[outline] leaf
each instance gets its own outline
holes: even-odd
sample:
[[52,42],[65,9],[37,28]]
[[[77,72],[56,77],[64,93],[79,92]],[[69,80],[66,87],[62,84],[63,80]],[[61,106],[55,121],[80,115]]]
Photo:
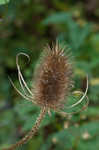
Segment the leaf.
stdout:
[[57,132],[48,137],[48,138],[45,142],[43,146],[42,145],[40,150],[45,150],[50,148],[53,143],[55,147],[55,150],[63,149],[61,150],[71,149],[72,147],[73,141],[74,143],[74,137],[67,131],[69,130],[64,130]]
[[[48,16],[42,23],[45,25],[54,24],[65,24],[67,29],[68,29],[68,34],[66,30],[66,33],[65,31],[63,35],[66,41],[66,35],[70,36],[68,38],[69,42],[73,49],[77,50],[84,42],[86,38],[89,34],[91,30],[91,28],[90,30],[91,26],[90,24],[86,24],[84,27],[80,27],[72,18],[72,14],[71,13],[62,12],[58,13]],[[61,37],[63,38],[62,35]]]
[[83,93],[80,91],[76,91],[68,97],[67,104],[65,104],[63,110],[64,112],[72,114],[73,113],[77,113],[83,110],[87,107],[89,101],[88,100],[86,97],[81,101],[80,101],[83,96]]
[[89,117],[94,118],[99,116],[99,107],[94,107],[90,106],[89,108],[88,106],[88,110],[81,113],[84,115],[88,115],[86,116]]
[[45,19],[44,20],[42,23],[45,25],[52,24],[59,24],[68,22],[71,18],[71,14],[63,12],[59,13],[56,13],[52,15],[49,16]]
[[33,127],[38,116],[37,114],[33,114],[33,116],[28,116],[27,119],[26,119],[24,124],[22,128],[23,128],[23,131],[26,131],[31,130],[32,126]]
[[[93,150],[93,149],[97,150],[99,146],[99,141],[98,143],[99,137],[99,133],[98,135],[99,127],[99,121],[95,121],[97,122],[91,122],[81,126],[77,127],[75,127],[73,126],[67,129],[62,130],[55,133],[49,136],[47,140],[43,142],[45,143],[42,145],[40,150],[42,150],[49,149],[54,143],[54,148],[55,150],[64,149],[62,150],[71,149],[75,149],[75,147],[76,146],[77,148],[76,149],[79,150],[89,150],[89,149]],[[84,133],[87,133],[88,132],[90,136],[84,139],[83,136]],[[92,144],[92,148],[91,146]]]
[[43,142],[43,140],[42,136],[38,136],[34,138],[29,142],[29,144],[28,149],[33,150],[31,149],[35,150],[39,150]]
[[94,138],[96,139],[92,139],[90,142],[89,140],[85,142],[86,141],[81,140],[79,143],[77,150],[94,150],[92,149],[97,150],[99,149],[99,137]]
[[0,5],[3,5],[11,1],[9,0],[0,0]]
[[[91,122],[81,126],[77,129],[77,128],[74,129],[73,127],[71,132],[73,132],[71,133],[75,132],[74,135],[74,137],[78,136],[79,138],[77,149],[78,150],[84,150],[82,149],[86,150],[90,150],[88,149],[92,150],[95,149],[93,150],[98,150],[99,148],[99,141],[98,143],[99,139],[99,121],[94,121],[96,122]],[[86,137],[83,137],[84,133],[88,133],[90,135]]]
[[88,132],[91,136],[92,138],[90,140],[94,138],[95,136],[99,136],[99,131],[98,133],[99,129],[99,121],[93,121],[95,122],[90,122],[79,127],[77,128],[73,127],[72,126],[70,130],[75,137],[78,136],[80,136],[82,139],[82,135],[84,132]]

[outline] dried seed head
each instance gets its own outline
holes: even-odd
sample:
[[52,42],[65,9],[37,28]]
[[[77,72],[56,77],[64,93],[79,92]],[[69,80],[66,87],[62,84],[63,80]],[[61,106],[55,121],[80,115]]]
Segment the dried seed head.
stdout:
[[41,106],[47,106],[48,108],[57,109],[61,108],[66,100],[66,96],[68,95],[72,84],[71,85],[72,81],[71,79],[72,77],[72,65],[69,63],[68,56],[65,55],[62,48],[61,48],[59,44],[57,44],[51,48],[48,45],[45,49],[45,53],[46,53],[40,65],[37,70],[36,75],[35,82],[35,86],[33,90],[34,94],[34,99],[37,101],[35,102]]
[[[55,110],[61,114],[66,116],[67,114],[71,114],[60,110],[59,109],[63,108],[66,98],[66,97],[69,93],[70,90],[72,86],[72,66],[69,62],[69,60],[68,56],[64,54],[63,49],[59,46],[61,45],[56,44],[52,49],[49,47],[46,48],[46,54],[44,57],[40,67],[38,67],[37,74],[35,81],[37,83],[35,83],[33,91],[30,90],[26,82],[25,81],[20,69],[20,67],[18,63],[18,58],[20,55],[24,55],[25,56],[29,59],[29,57],[27,54],[20,52],[16,57],[16,63],[18,71],[18,76],[19,82],[23,92],[17,89],[13,82],[9,77],[9,79],[11,83],[17,92],[24,98],[28,100],[33,102],[33,103],[41,106],[42,107],[41,112],[35,123],[35,124],[32,128],[32,129],[28,134],[15,144],[14,143],[11,147],[4,149],[7,150],[13,150],[21,145],[25,143],[32,138],[32,137],[37,131],[44,116],[46,116],[45,115],[47,111],[49,115],[51,115],[50,111],[50,107],[51,108]],[[73,92],[76,93],[84,95],[80,98],[80,100],[73,104],[67,107],[68,108],[72,108],[76,106],[82,102],[85,97],[88,99],[88,97],[86,96],[88,89],[88,75],[87,78],[87,82],[86,89],[85,93],[84,93],[80,91]],[[86,106],[85,104],[82,110],[86,108],[88,104],[88,102],[87,100]],[[35,98],[35,102],[34,100]]]

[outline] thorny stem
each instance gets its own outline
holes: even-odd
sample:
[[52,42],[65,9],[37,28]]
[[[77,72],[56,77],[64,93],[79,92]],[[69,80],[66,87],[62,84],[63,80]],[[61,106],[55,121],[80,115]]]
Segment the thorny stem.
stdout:
[[32,138],[38,130],[41,122],[43,119],[47,111],[47,108],[45,107],[44,106],[41,110],[41,111],[34,125],[29,133],[19,141],[15,144],[14,143],[11,147],[3,149],[4,150],[13,150],[23,144],[24,144]]

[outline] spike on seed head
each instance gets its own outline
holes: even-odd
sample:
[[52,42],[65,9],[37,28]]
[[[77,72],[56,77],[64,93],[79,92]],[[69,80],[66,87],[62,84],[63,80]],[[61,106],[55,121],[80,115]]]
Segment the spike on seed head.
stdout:
[[72,77],[72,65],[69,63],[68,56],[65,55],[64,50],[65,49],[62,49],[58,43],[56,45],[51,48],[48,45],[45,49],[45,53],[46,53],[40,65],[37,70],[37,76],[35,80],[36,83],[34,89],[33,88],[35,95],[34,93],[34,97],[38,105],[39,104],[41,106],[46,106],[49,108],[55,109],[59,109],[59,108],[63,107],[63,105],[66,99],[65,98],[69,93],[71,87]]

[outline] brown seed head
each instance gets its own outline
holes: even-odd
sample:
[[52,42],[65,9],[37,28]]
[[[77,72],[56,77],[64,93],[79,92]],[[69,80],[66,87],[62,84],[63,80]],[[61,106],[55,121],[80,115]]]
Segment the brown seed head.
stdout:
[[41,106],[47,106],[48,108],[57,109],[61,108],[66,100],[66,96],[70,93],[69,92],[71,85],[72,79],[71,81],[72,75],[72,66],[69,62],[68,60],[68,56],[65,56],[65,55],[62,48],[61,48],[59,44],[56,44],[56,45],[52,47],[52,50],[48,45],[45,50],[46,53],[43,59],[43,60],[38,68],[36,75],[35,83],[36,82],[34,90],[33,88],[34,96],[34,97],[38,105],[39,104]]
[[[47,112],[48,112],[50,116],[50,108],[53,109],[55,109],[58,113],[58,110],[64,106],[65,98],[68,94],[72,84],[72,66],[69,62],[68,56],[64,54],[63,49],[59,46],[61,45],[56,44],[52,49],[49,47],[46,48],[46,53],[45,57],[44,57],[40,67],[38,69],[36,78],[35,83],[36,81],[35,87],[32,92],[27,85],[27,84],[24,79],[20,69],[20,67],[18,63],[18,58],[20,55],[24,55],[25,56],[29,59],[29,57],[27,54],[23,53],[19,53],[16,58],[16,66],[17,64],[19,82],[22,89],[23,93],[19,90],[16,87],[11,79],[9,78],[11,82],[11,83],[17,92],[24,98],[28,100],[34,102],[32,103],[37,104],[41,106],[42,107],[41,112],[35,123],[35,124],[32,128],[32,129],[28,134],[15,144],[14,144],[10,147],[4,150],[13,150],[23,144],[30,140],[37,131],[40,125],[40,124],[46,113]],[[81,103],[84,98],[86,97],[88,99],[86,96],[88,89],[88,76],[87,79],[87,84],[85,93],[78,91],[76,91],[76,94],[83,94],[79,101],[69,106],[68,107],[68,108],[72,108],[76,106],[80,103]],[[67,115],[67,113],[63,111],[60,111],[61,114],[66,115]],[[85,106],[83,108],[88,105],[88,102],[87,102]],[[34,97],[36,101],[33,100]],[[28,91],[28,95],[27,93]]]

